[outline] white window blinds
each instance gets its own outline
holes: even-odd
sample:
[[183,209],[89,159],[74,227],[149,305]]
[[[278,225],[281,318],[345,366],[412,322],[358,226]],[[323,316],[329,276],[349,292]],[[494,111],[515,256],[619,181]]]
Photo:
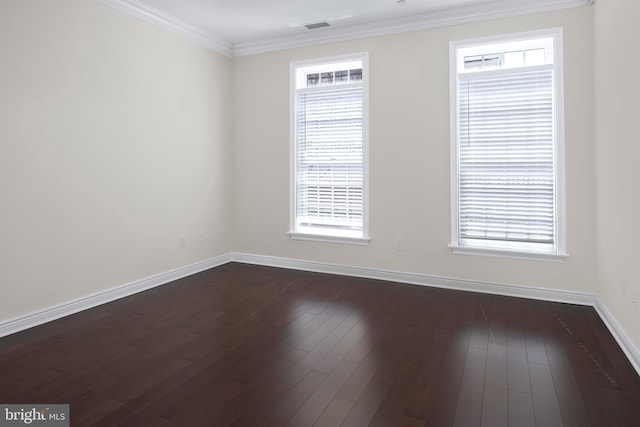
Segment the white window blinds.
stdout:
[[515,70],[490,71],[458,75],[458,231],[461,244],[472,240],[518,242],[541,245],[551,251],[555,244],[555,196],[553,66],[541,66]]
[[307,228],[322,234],[322,230],[344,231],[340,235],[362,237],[363,231],[363,181],[363,86],[357,83],[328,87],[317,87],[298,90],[296,94],[296,213],[297,231],[303,231]]

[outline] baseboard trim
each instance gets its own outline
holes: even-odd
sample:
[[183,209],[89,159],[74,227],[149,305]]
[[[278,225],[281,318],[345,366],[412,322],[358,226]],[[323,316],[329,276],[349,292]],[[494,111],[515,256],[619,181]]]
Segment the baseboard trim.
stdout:
[[241,253],[233,253],[231,257],[232,261],[236,262],[300,270],[365,278],[456,290],[460,290],[540,300],[594,306],[594,295],[588,293],[562,290],[558,290],[484,282],[443,277],[422,274],[366,268],[354,267],[293,259],[264,256]]
[[635,370],[640,376],[640,350],[629,337],[624,330],[599,297],[595,296],[594,308],[625,354],[627,358]]
[[365,268],[352,267],[333,264],[241,253],[231,253],[231,260],[236,262],[316,272],[383,280],[388,281],[457,290],[469,291],[530,299],[590,306],[594,308],[636,371],[640,376],[640,351],[597,295],[588,293],[563,290],[557,290],[465,280],[427,275]]
[[232,259],[229,253],[221,256],[199,262],[121,285],[114,288],[65,303],[5,321],[0,324],[0,338],[9,335],[73,314],[135,294],[218,266],[227,263]]
[[412,273],[348,266],[295,259],[240,253],[230,253],[138,280],[101,292],[56,306],[5,321],[0,324],[0,338],[104,304],[231,262],[235,262],[346,276],[358,277],[455,290],[460,290],[555,302],[592,306],[596,311],[636,371],[640,376],[640,350],[625,331],[598,296],[590,293],[474,281]]

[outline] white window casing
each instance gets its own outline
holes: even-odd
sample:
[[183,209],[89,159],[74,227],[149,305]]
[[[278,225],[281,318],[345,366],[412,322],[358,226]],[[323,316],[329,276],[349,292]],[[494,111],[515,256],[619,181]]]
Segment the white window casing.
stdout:
[[560,29],[450,43],[451,73],[451,247],[454,253],[492,255],[560,261],[566,257],[564,187],[562,33]]
[[343,243],[367,244],[369,240],[368,229],[368,69],[366,53],[301,62],[291,63],[291,221],[289,235],[295,239],[316,240]]

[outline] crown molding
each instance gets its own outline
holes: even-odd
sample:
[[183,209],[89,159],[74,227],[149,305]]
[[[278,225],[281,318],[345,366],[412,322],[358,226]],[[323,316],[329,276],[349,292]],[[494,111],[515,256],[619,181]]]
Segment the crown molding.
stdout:
[[253,41],[232,43],[148,5],[139,0],[95,0],[177,34],[197,44],[230,57],[252,55],[288,49],[307,47],[317,45],[435,28],[501,18],[591,5],[595,0],[496,0],[480,4],[474,4],[420,14],[408,17],[385,20],[342,27],[329,27],[294,35],[269,37]]
[[261,40],[233,44],[233,56],[245,56],[276,51],[359,39],[442,27],[529,14],[591,5],[595,0],[496,0],[487,3],[463,6],[449,9],[444,9],[427,13],[406,17],[353,25],[346,27],[328,27],[298,35],[267,38]]
[[98,2],[111,7],[177,34],[182,37],[196,44],[227,56],[233,56],[233,51],[231,43],[215,35],[166,13],[147,5],[140,1],[136,0],[95,0]]

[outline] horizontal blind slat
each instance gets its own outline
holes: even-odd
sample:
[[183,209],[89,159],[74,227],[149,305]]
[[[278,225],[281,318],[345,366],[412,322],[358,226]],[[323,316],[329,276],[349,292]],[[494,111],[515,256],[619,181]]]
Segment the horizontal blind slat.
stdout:
[[363,87],[350,87],[341,90],[309,91],[297,94],[297,220],[300,225],[318,227],[331,227],[362,231],[363,224]]
[[534,71],[518,71],[507,74],[474,76],[468,75],[459,80],[458,95],[459,157],[458,161],[459,173],[459,232],[461,238],[553,243],[555,233],[554,226],[554,198],[553,97],[553,70],[538,70]]

